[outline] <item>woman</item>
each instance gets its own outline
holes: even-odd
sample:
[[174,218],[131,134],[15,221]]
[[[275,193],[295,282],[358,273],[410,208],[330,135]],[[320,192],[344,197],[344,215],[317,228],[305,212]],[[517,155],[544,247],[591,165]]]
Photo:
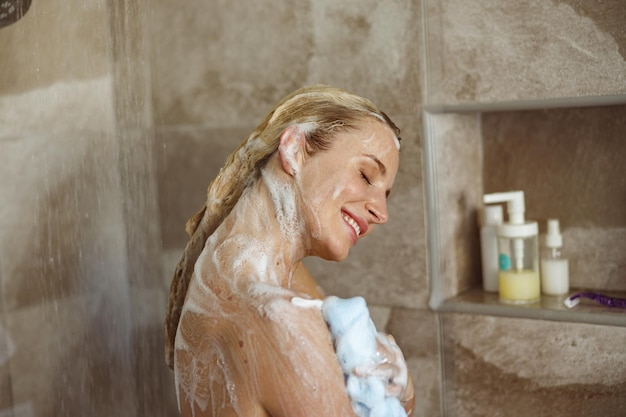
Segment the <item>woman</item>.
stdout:
[[[298,265],[305,256],[317,256],[329,260],[342,261],[356,242],[388,219],[386,199],[393,184],[399,163],[399,131],[388,117],[367,100],[334,87],[314,86],[299,90],[284,98],[252,133],[231,155],[215,180],[209,186],[206,204],[186,225],[191,238],[175,273],[171,288],[166,325],[166,361],[174,370],[180,411],[183,416],[299,417],[310,416],[356,416],[346,391],[345,380],[336,358],[328,327],[318,308],[309,308],[292,300],[321,299],[323,295],[310,275]],[[388,358],[373,374],[384,377],[389,392],[395,392],[405,409],[410,410],[413,404],[413,384],[394,380],[394,375],[406,366],[396,344],[378,343],[382,356]]]

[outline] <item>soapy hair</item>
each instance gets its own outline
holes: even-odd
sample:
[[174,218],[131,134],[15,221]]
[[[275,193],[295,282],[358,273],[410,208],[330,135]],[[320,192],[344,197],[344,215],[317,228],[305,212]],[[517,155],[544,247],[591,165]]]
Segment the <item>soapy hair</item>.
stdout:
[[290,126],[297,125],[304,132],[306,140],[306,152],[310,155],[330,148],[334,135],[339,132],[358,128],[363,121],[374,118],[387,125],[399,140],[399,130],[389,117],[368,100],[335,87],[317,85],[299,89],[282,99],[266,116],[263,121],[230,155],[217,176],[209,185],[205,205],[186,222],[186,231],[191,237],[175,270],[171,285],[165,323],[165,359],[169,367],[173,370],[174,358],[174,343],[177,329],[194,266],[205,245],[207,239],[230,212],[246,188],[252,184],[259,178],[261,169],[270,156],[278,149],[281,133]]

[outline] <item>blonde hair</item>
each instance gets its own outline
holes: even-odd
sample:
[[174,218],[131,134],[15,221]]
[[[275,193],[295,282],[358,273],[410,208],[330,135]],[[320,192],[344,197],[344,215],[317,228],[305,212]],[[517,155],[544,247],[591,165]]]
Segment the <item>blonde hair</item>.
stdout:
[[245,189],[259,178],[261,169],[269,157],[278,149],[280,136],[287,127],[298,124],[305,133],[308,154],[329,149],[334,135],[340,131],[358,128],[360,122],[368,118],[375,118],[390,127],[399,141],[399,130],[386,114],[379,110],[368,100],[335,87],[319,85],[299,89],[282,99],[266,116],[261,124],[230,154],[218,175],[209,185],[205,205],[186,223],[186,232],[190,235],[190,239],[176,268],[171,284],[165,324],[165,359],[169,367],[173,369],[174,357],[174,341],[180,317],[195,263],[203,249],[206,241],[232,209]]

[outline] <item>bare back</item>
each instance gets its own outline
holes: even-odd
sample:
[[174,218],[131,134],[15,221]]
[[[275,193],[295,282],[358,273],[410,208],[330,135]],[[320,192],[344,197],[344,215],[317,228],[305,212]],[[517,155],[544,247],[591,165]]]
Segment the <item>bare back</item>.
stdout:
[[[325,415],[355,416],[345,390],[344,379],[335,357],[328,330],[319,309],[299,307],[291,303],[291,297],[304,294],[262,284],[251,283],[251,288],[246,293],[225,294],[213,300],[221,304],[219,316],[211,317],[200,309],[188,308],[183,311],[176,347],[175,364],[182,416],[300,417]],[[190,294],[206,293],[207,288],[190,288]]]

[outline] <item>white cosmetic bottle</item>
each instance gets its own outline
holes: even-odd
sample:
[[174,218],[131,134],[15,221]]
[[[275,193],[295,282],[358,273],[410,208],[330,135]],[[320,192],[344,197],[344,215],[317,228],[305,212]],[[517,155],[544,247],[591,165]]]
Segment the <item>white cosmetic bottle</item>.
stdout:
[[549,295],[561,295],[566,294],[569,290],[569,273],[568,260],[564,257],[562,252],[563,240],[560,231],[559,220],[555,219],[549,219],[547,223],[547,232],[540,262],[541,266],[541,283],[542,293]]
[[539,274],[538,227],[537,222],[525,220],[525,207],[523,191],[511,191],[501,193],[485,194],[483,198],[484,204],[507,203],[508,221],[501,224],[497,229],[499,258],[498,291],[500,301],[504,303],[525,304],[539,301],[541,292]]
[[487,292],[498,292],[498,272],[499,268],[498,263],[498,245],[497,230],[498,226],[502,224],[503,220],[503,211],[501,205],[486,205],[483,210],[482,226],[480,230],[481,257],[482,265],[482,276],[483,290]]

